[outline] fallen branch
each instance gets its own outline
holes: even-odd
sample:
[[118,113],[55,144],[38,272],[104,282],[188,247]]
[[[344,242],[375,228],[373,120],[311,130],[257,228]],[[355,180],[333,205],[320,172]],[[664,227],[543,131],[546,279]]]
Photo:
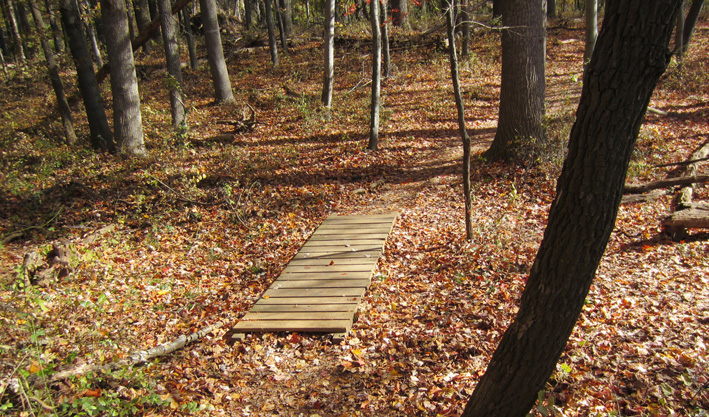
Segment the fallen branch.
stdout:
[[50,383],[76,376],[84,375],[89,372],[105,372],[114,370],[123,367],[138,365],[158,357],[167,355],[180,349],[189,344],[199,340],[211,332],[223,326],[221,321],[203,328],[187,336],[183,335],[173,341],[150,349],[137,351],[130,354],[127,358],[104,365],[82,364],[53,374],[50,379]]
[[677,211],[662,222],[663,226],[673,228],[709,228],[709,205],[693,204],[692,208],[685,209]]
[[687,185],[697,183],[709,182],[709,175],[699,175],[697,176],[691,176],[672,178],[639,184],[627,184],[624,188],[624,193],[633,194],[644,193],[656,189],[679,185]]
[[641,194],[631,194],[622,196],[621,204],[629,203],[653,201],[658,199],[662,196],[666,195],[666,192],[663,190],[655,190],[650,192]]
[[709,160],[709,157],[702,157],[704,158],[693,159],[685,161],[670,163],[660,164],[654,165],[652,166],[658,168],[663,167],[673,166],[686,165],[690,165],[695,163]]

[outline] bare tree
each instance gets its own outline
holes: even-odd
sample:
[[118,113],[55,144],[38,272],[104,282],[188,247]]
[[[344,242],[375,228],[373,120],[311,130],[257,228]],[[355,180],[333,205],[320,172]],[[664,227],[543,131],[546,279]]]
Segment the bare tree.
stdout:
[[208,60],[211,74],[215,90],[215,98],[218,103],[226,104],[235,102],[224,55],[222,46],[217,17],[217,8],[215,0],[200,0]]
[[370,14],[371,18],[372,38],[372,83],[370,121],[370,129],[369,140],[367,148],[370,150],[377,150],[378,146],[380,116],[381,94],[381,55],[382,46],[380,29],[379,8],[377,4],[379,0],[372,0]]
[[177,129],[183,129],[185,124],[185,108],[183,92],[183,83],[180,62],[179,45],[177,41],[177,23],[171,9],[170,0],[159,0],[158,4],[161,22],[167,69],[169,80],[168,84],[170,92],[171,113],[173,122],[173,126]]
[[325,9],[324,35],[323,50],[324,54],[323,77],[323,88],[321,98],[323,105],[330,109],[332,105],[333,84],[334,74],[334,45],[335,23],[335,10],[336,0],[327,0],[324,5]]

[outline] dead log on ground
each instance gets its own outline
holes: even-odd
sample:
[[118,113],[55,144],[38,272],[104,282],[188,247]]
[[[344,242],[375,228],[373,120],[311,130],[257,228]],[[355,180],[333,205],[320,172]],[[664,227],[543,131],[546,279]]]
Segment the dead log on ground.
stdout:
[[656,189],[680,185],[688,185],[698,183],[709,182],[709,175],[699,175],[695,176],[687,176],[655,181],[639,184],[626,184],[624,188],[624,193],[631,194],[635,194],[644,193]]
[[663,221],[662,225],[667,228],[672,228],[672,230],[689,228],[709,228],[709,203],[693,203],[690,208],[683,209],[675,212],[668,218]]
[[656,190],[641,194],[631,194],[622,196],[621,204],[641,202],[647,202],[656,200],[663,196],[667,194],[664,190]]

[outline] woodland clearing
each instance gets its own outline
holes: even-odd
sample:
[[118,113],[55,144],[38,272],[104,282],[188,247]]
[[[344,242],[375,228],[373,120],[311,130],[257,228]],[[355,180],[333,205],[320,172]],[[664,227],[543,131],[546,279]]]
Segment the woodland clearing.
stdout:
[[[474,240],[464,240],[461,149],[446,53],[440,42],[405,43],[393,49],[394,76],[383,81],[380,150],[366,152],[369,96],[370,56],[365,32],[350,34],[337,45],[334,105],[329,119],[319,105],[322,44],[306,34],[298,38],[277,69],[271,67],[267,48],[228,48],[232,39],[223,39],[237,106],[213,106],[208,68],[184,71],[189,131],[177,137],[173,132],[160,52],[137,57],[148,158],[131,159],[58,144],[62,129],[54,110],[54,100],[40,63],[11,70],[12,78],[0,84],[0,164],[0,236],[7,239],[0,252],[0,411],[20,415],[228,415],[285,416],[459,415],[511,318],[541,238],[580,91],[584,42],[581,21],[552,21],[548,31],[547,104],[548,132],[559,148],[533,169],[485,162],[480,156],[495,135],[499,90],[499,39],[496,33],[478,32],[461,73],[468,126],[475,148],[472,167]],[[659,222],[672,212],[672,193],[653,201],[623,205],[583,313],[535,413],[553,412],[566,416],[646,415],[709,416],[707,329],[709,322],[709,234],[697,229],[678,242],[664,234]],[[335,345],[324,335],[292,334],[253,335],[232,344],[227,329],[244,315],[328,213],[368,214],[392,211],[400,214],[349,338]],[[650,105],[669,114],[647,114],[628,175],[630,183],[673,177],[678,168],[653,165],[683,161],[709,137],[709,24],[701,21],[681,67],[674,63],[659,83]],[[81,363],[104,364],[123,359],[136,350],[152,348],[215,323],[224,323],[196,343],[141,365],[44,384],[58,371]],[[23,263],[27,253],[45,257],[60,240],[71,255],[57,278],[30,277]],[[254,109],[257,124],[253,132],[234,133],[218,120],[242,120],[248,102]],[[708,187],[699,185],[694,200],[709,201]],[[87,137],[86,120],[78,119],[79,135]],[[82,113],[80,101],[71,102],[77,116]],[[22,386],[19,394],[10,387],[11,380]],[[64,79],[75,79],[67,64]],[[107,104],[111,89],[102,85]],[[394,41],[406,35],[392,31]]]

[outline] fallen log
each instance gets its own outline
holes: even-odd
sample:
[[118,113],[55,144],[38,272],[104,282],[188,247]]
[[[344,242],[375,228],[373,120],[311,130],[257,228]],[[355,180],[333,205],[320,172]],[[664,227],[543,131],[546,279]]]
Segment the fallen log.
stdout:
[[671,216],[663,221],[662,225],[669,228],[709,228],[709,204],[701,204],[693,203],[692,207],[674,212]]
[[173,341],[145,350],[136,351],[130,354],[127,358],[114,362],[103,365],[87,364],[83,364],[61,371],[54,373],[50,378],[50,383],[76,376],[80,376],[90,372],[108,372],[123,367],[138,365],[158,357],[167,355],[180,349],[189,344],[199,340],[211,332],[223,326],[221,321],[203,328],[187,336],[182,335]]
[[697,175],[693,176],[689,176],[672,178],[639,184],[626,184],[624,188],[624,193],[629,194],[635,194],[644,193],[656,189],[680,185],[688,185],[698,183],[709,182],[709,175]]
[[621,204],[641,202],[647,202],[656,200],[663,196],[667,194],[664,190],[655,190],[646,193],[640,194],[630,194],[622,196]]

